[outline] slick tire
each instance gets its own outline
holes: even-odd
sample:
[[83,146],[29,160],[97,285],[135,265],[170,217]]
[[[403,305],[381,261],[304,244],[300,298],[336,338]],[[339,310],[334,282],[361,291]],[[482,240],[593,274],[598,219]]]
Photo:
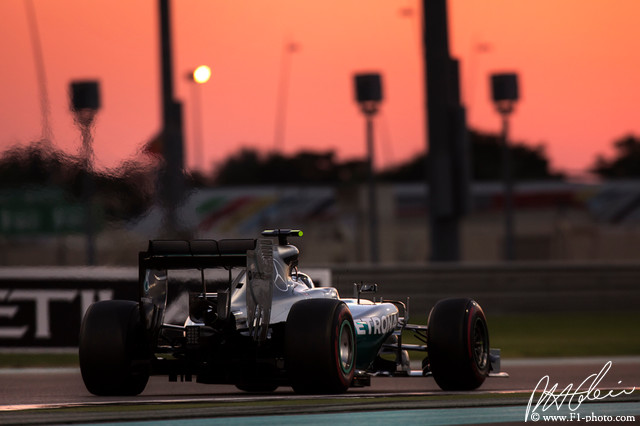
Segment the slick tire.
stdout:
[[428,320],[427,339],[428,366],[436,382],[441,389],[449,391],[477,389],[487,377],[490,368],[489,349],[489,335],[486,319],[482,309],[478,303],[471,299],[465,298],[452,298],[439,301],[430,312]]
[[285,337],[285,364],[294,392],[306,394],[333,394],[346,392],[353,379],[355,371],[356,349],[355,329],[351,314],[345,303],[335,299],[309,299],[295,303],[288,314]]
[[140,394],[145,388],[149,378],[150,358],[146,349],[146,342],[140,316],[139,307],[135,301],[110,300],[93,303],[87,311],[82,321],[79,339],[79,360],[82,378],[88,391],[95,395],[102,396],[130,396]]

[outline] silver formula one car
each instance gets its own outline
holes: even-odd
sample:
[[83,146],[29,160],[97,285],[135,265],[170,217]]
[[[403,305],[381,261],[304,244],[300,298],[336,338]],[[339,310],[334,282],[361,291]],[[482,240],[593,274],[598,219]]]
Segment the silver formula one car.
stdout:
[[[490,373],[499,373],[499,355],[490,352],[487,323],[481,307],[471,299],[446,299],[437,303],[430,312],[427,326],[409,324],[406,304],[399,301],[370,301],[363,296],[376,290],[377,285],[359,284],[352,299],[340,298],[335,288],[315,286],[310,277],[298,270],[298,249],[287,241],[290,237],[303,235],[300,231],[279,229],[263,231],[263,239],[173,241],[150,241],[148,250],[139,254],[139,301],[112,300],[95,303],[87,311],[81,325],[79,355],[82,377],[88,390],[95,395],[136,395],[144,390],[150,375],[167,375],[171,381],[196,379],[200,383],[235,384],[239,389],[251,392],[270,392],[281,386],[292,386],[297,393],[340,393],[352,386],[367,386],[374,375],[432,376],[443,390],[470,390],[479,387]],[[172,308],[171,321],[167,318],[169,290],[172,280],[178,280],[187,295],[181,313]],[[419,351],[425,354],[421,369],[411,370],[409,351]],[[196,274],[197,279],[179,279],[186,270]],[[416,336],[413,344],[402,343],[408,334]]]

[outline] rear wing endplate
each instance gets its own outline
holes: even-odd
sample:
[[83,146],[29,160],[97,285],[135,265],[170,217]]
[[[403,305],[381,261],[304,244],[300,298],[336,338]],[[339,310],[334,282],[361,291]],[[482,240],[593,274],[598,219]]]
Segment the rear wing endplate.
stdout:
[[247,290],[246,294],[247,320],[250,334],[255,341],[264,341],[267,337],[271,311],[274,279],[273,245],[271,240],[262,239],[258,241],[256,249],[248,251],[247,256]]

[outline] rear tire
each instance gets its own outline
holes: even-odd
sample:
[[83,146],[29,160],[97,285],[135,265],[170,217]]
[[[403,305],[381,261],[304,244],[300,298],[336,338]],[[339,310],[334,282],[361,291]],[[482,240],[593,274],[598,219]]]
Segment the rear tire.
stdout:
[[472,299],[464,298],[452,298],[439,301],[433,308],[429,314],[427,334],[427,347],[429,367],[437,384],[444,390],[474,390],[482,384],[488,375],[490,366],[489,351],[489,336],[486,318],[479,304]]
[[99,396],[130,396],[140,394],[145,388],[149,378],[150,358],[146,345],[145,335],[141,321],[138,303],[132,301],[114,300],[96,302],[89,307],[83,319],[80,332],[79,351],[79,360],[82,377],[88,391]]
[[329,394],[342,393],[348,389],[353,379],[355,371],[356,349],[355,329],[350,311],[344,302],[334,299],[310,299],[294,303],[288,315],[286,325],[285,350],[285,362],[292,387],[297,393],[312,394],[325,393]]

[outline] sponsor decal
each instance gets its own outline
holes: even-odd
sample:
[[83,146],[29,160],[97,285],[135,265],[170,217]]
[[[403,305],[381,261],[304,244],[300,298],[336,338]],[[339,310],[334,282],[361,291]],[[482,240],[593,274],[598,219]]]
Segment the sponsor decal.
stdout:
[[[142,290],[135,278],[104,279],[99,277],[77,277],[73,278],[60,277],[56,278],[25,277],[19,280],[5,277],[0,278],[0,348],[45,347],[77,347],[82,318],[90,305],[95,302],[105,300],[137,300]],[[160,287],[154,279],[154,275],[150,275],[150,293],[154,295],[154,286]],[[171,303],[175,295],[170,292],[167,303]],[[156,271],[158,275],[155,279],[160,279],[163,275]]]
[[286,292],[288,289],[287,281],[284,277],[284,268],[274,257],[273,263],[275,275],[274,273],[274,287],[282,292]]
[[353,319],[357,335],[362,335],[385,334],[392,331],[396,326],[398,322],[398,313],[396,312],[387,315],[368,317],[369,318]]
[[[80,308],[76,314],[79,322],[89,306],[97,300],[109,300],[113,298],[113,289],[86,289],[82,290],[68,289],[0,289],[0,340],[21,340],[31,333],[36,340],[52,340],[52,323],[56,318],[51,312],[52,306],[56,304],[65,304],[64,309],[68,310],[70,305],[74,303]],[[21,315],[21,309],[27,316]],[[24,319],[28,319],[28,323],[23,323]]]

